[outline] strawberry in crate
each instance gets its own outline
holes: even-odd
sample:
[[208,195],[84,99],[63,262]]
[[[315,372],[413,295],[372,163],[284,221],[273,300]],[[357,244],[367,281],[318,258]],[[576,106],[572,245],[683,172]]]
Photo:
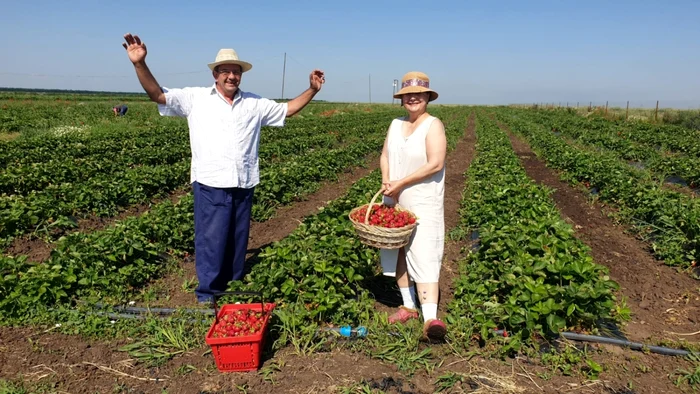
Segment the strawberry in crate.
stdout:
[[262,331],[266,319],[272,309],[266,308],[268,311],[263,312],[250,309],[242,309],[232,310],[221,316],[215,325],[212,337],[217,338],[237,337],[242,336],[254,335]]

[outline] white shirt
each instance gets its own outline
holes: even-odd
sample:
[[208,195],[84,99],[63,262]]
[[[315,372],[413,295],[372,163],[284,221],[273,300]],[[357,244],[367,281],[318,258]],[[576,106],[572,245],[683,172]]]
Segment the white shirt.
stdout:
[[163,116],[175,116],[186,117],[188,122],[192,155],[191,170],[191,182],[195,181],[211,187],[228,188],[228,187],[251,188],[259,184],[259,159],[258,154],[261,126],[283,127],[287,112],[287,104],[263,98],[254,94],[237,90],[232,105],[213,87],[189,87],[181,89],[172,89],[162,88],[166,99],[166,105],[158,105],[159,113]]

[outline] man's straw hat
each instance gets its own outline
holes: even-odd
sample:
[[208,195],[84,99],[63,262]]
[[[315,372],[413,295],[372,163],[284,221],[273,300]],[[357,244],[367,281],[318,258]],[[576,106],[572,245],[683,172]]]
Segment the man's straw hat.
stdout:
[[430,83],[429,77],[425,74],[421,72],[408,72],[402,77],[401,88],[398,92],[394,94],[394,98],[400,99],[403,94],[411,93],[430,92],[429,102],[438,98],[438,93],[429,87]]
[[214,62],[208,64],[209,68],[213,71],[216,66],[224,64],[236,64],[241,66],[243,72],[247,72],[252,68],[252,64],[244,61],[239,60],[238,56],[235,50],[231,49],[220,49],[218,53]]

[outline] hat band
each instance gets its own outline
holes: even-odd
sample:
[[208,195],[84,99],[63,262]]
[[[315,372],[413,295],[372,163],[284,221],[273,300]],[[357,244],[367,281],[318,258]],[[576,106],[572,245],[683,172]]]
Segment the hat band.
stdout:
[[410,86],[419,86],[427,88],[429,88],[429,82],[427,81],[422,80],[418,79],[412,79],[402,82],[402,88],[404,88]]

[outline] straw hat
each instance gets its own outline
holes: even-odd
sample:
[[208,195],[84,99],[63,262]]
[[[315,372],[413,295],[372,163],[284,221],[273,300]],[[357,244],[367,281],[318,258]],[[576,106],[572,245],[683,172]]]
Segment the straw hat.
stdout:
[[421,72],[408,72],[402,77],[401,88],[398,92],[394,94],[394,98],[400,99],[403,94],[411,93],[430,92],[429,102],[438,98],[438,93],[435,91],[429,88],[430,80],[428,76]]
[[231,49],[220,49],[213,63],[207,64],[212,71],[216,66],[224,64],[236,64],[241,66],[243,72],[247,72],[252,68],[252,64],[239,60],[238,56],[235,50]]

